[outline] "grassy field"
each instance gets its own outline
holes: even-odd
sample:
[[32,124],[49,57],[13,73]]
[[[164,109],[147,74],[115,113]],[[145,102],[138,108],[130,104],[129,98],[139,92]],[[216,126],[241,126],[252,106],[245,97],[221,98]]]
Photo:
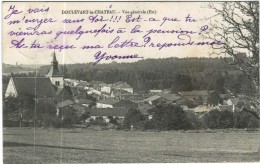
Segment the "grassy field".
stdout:
[[260,155],[259,151],[260,145],[260,132],[247,132],[243,131],[237,132],[233,131],[229,132],[220,132],[216,133],[204,132],[199,133],[193,132],[151,132],[129,131],[97,131],[85,129],[54,129],[50,130],[46,129],[22,128],[4,128],[4,163],[80,163],[103,162],[108,162],[112,163],[117,162],[202,162],[255,162],[260,161]]

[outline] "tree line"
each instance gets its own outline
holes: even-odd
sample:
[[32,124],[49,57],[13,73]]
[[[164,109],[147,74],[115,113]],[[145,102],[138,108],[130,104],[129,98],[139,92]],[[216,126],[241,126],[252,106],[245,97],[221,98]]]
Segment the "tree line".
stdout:
[[180,106],[171,104],[157,104],[154,108],[149,110],[149,115],[153,117],[150,120],[146,117],[139,111],[135,109],[129,110],[125,117],[124,122],[122,129],[153,130],[165,131],[174,130],[188,130],[211,129],[222,129],[233,128],[242,129],[247,128],[252,129],[259,128],[260,122],[259,117],[253,113],[248,112],[246,108],[250,107],[244,107],[240,110],[234,112],[227,110],[221,111],[217,109],[214,109],[206,113],[202,114],[196,114],[191,111],[184,111]]

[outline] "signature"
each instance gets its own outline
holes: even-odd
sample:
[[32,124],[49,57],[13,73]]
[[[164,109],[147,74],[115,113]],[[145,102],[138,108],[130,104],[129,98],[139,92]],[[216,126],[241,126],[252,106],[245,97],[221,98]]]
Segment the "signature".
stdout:
[[109,55],[105,52],[98,51],[98,52],[94,54],[94,57],[96,61],[93,64],[95,65],[102,61],[103,60],[110,60],[125,59],[131,59],[140,58],[144,58],[138,55],[138,54],[122,55]]

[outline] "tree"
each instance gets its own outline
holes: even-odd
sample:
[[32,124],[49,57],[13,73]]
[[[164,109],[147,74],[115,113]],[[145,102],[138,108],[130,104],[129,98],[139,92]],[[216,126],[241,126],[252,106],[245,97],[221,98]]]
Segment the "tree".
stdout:
[[24,118],[31,119],[32,119],[32,113],[29,111],[32,111],[35,107],[35,103],[34,99],[30,96],[24,95],[19,95],[15,100],[16,109],[20,111],[20,117],[21,115],[20,122],[20,127],[23,126],[23,122]]
[[178,76],[177,74],[174,80],[174,82],[172,86],[172,91],[174,92],[183,91],[187,91],[192,90],[192,86],[191,79],[189,75],[178,74]]
[[125,116],[124,120],[124,124],[125,128],[129,129],[133,126],[134,128],[138,128],[137,127],[140,123],[140,122],[145,120],[145,118],[139,110],[133,109],[129,109]]
[[73,107],[67,106],[69,107],[64,107],[60,109],[59,116],[61,120],[62,124],[62,126],[66,127],[70,127],[73,124],[79,123],[81,119],[79,117],[76,112],[76,111]]
[[236,127],[239,128],[259,128],[260,123],[259,119],[257,119],[254,115],[250,113],[245,111],[246,110],[242,110],[242,111],[237,113],[237,118]]
[[204,118],[205,124],[206,124],[208,128],[213,129],[217,129],[219,128],[219,124],[221,123],[219,123],[221,116],[221,114],[219,110],[212,110],[210,111],[204,115],[203,120]]
[[203,129],[205,125],[204,124],[203,119],[201,118],[192,111],[185,111],[188,119],[189,120],[190,128],[193,129]]
[[[236,69],[241,71],[253,84],[252,90],[256,90],[252,92],[256,94],[258,90],[258,95],[254,95],[248,96],[253,106],[258,106],[258,115],[260,115],[260,103],[259,99],[260,93],[260,79],[259,48],[259,1],[249,1],[247,2],[232,2],[210,3],[209,8],[213,9],[216,13],[215,18],[210,19],[210,25],[209,32],[204,35],[205,38],[212,39],[217,40],[215,39],[221,40],[222,44],[217,46],[212,46],[212,54],[223,55],[227,55],[234,59],[233,60],[227,59],[229,60],[225,60]],[[247,55],[240,52],[247,52]]]
[[232,112],[227,110],[221,111],[215,109],[213,110],[212,110],[206,114],[205,114],[203,118],[205,123],[208,128],[213,129],[221,129],[230,128],[234,127],[234,117]]
[[151,119],[149,127],[152,127],[157,130],[171,130],[188,129],[191,127],[186,114],[180,106],[176,105],[165,104],[162,104],[158,105],[149,111],[152,115],[152,119]]
[[84,113],[80,115],[80,121],[84,123],[86,119],[87,120],[89,117],[90,119],[90,112],[85,111]]
[[208,104],[214,106],[218,105],[219,103],[223,103],[221,102],[223,101],[218,93],[219,92],[213,91],[215,92],[210,93],[208,98],[207,101]]
[[[216,13],[215,17],[210,19],[210,27],[207,34],[204,35],[205,38],[216,40],[221,40],[222,44],[217,46],[212,46],[213,50],[212,54],[223,55],[228,55],[235,60],[226,60],[231,64],[237,69],[241,71],[253,82],[255,87],[259,86],[259,78],[258,80],[259,70],[258,72],[259,67],[258,63],[259,59],[259,2],[255,1],[248,2],[232,2],[210,3],[209,8],[213,9]],[[249,52],[250,57],[248,56],[244,56],[237,52]]]

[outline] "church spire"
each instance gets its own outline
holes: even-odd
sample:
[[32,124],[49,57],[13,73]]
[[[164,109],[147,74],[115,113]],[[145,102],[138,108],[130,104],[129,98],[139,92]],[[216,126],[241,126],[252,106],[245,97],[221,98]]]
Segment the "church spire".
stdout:
[[52,63],[54,62],[58,62],[56,58],[56,55],[55,50],[52,54],[53,58]]
[[59,71],[58,62],[56,58],[56,55],[55,50],[52,54],[51,68],[48,74],[46,75],[49,77],[58,77],[63,76],[61,72]]
[[59,71],[58,64],[58,60],[57,62],[55,51],[52,53],[53,58],[52,63],[51,61],[52,67],[54,70],[54,71],[58,73]]

